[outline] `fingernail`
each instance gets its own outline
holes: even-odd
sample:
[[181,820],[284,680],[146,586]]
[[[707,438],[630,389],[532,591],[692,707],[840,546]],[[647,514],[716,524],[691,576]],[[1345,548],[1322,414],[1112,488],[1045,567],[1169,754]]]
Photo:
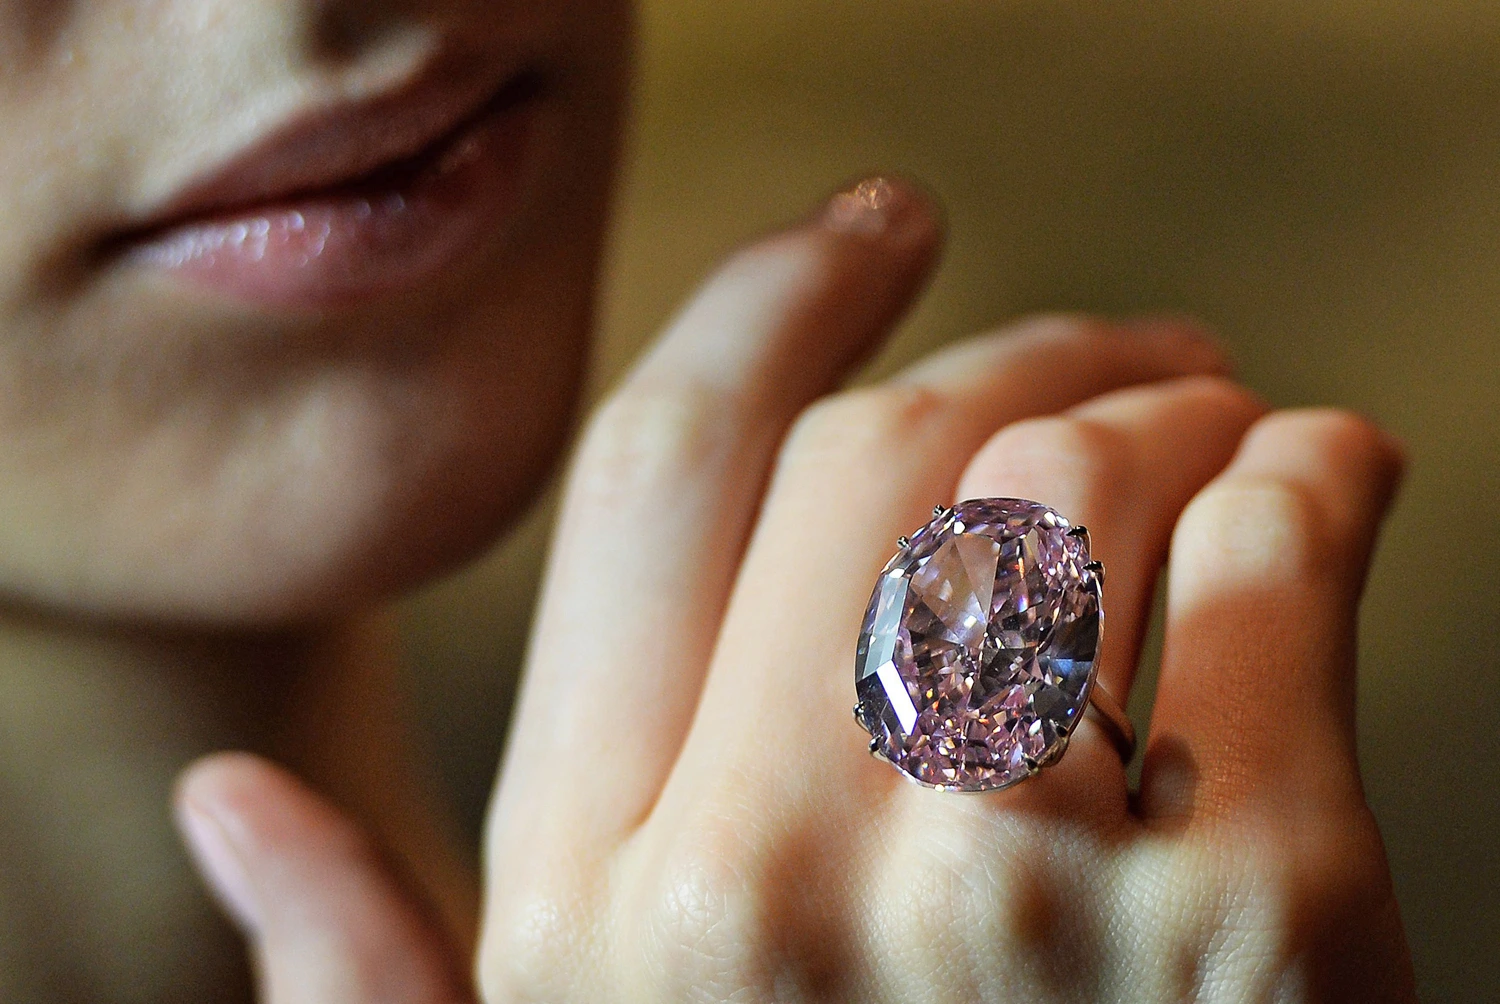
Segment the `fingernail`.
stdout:
[[866,179],[835,195],[827,202],[820,219],[822,225],[832,231],[870,238],[886,237],[906,229],[913,223],[923,218],[922,202],[908,185],[888,178],[876,177]]
[[259,916],[248,875],[242,857],[233,845],[223,824],[201,805],[185,798],[177,805],[176,818],[186,843],[203,876],[223,906],[241,927],[251,931],[259,926]]

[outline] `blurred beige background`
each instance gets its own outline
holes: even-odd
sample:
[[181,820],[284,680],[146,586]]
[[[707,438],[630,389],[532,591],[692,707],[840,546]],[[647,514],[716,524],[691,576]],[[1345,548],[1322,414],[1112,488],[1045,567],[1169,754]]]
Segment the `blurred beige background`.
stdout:
[[[649,0],[643,15],[640,85],[606,294],[598,383],[604,386],[726,248],[800,212],[839,183],[870,169],[901,170],[927,180],[948,206],[952,245],[932,292],[876,368],[886,369],[938,343],[1026,311],[1059,307],[1119,312],[1185,308],[1218,326],[1238,354],[1246,380],[1278,404],[1335,402],[1375,415],[1407,439],[1416,461],[1369,590],[1363,651],[1361,734],[1370,798],[1384,827],[1427,1001],[1492,1001],[1500,982],[1500,747],[1493,724],[1500,709],[1500,413],[1500,5],[1443,0],[1246,0],[1240,3],[952,0]],[[404,618],[413,683],[454,791],[471,824],[478,821],[501,739],[547,519],[545,505],[491,560],[409,603]]]

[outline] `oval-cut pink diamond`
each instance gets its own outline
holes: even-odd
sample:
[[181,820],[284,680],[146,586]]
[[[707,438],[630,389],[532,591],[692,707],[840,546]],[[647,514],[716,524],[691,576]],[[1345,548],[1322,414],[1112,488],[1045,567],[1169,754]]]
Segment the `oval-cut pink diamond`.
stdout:
[[1059,757],[1086,705],[1102,627],[1099,578],[1089,559],[1087,536],[1049,507],[1015,498],[968,501],[939,515],[904,546],[883,571],[872,596],[860,637],[856,662],[857,718],[875,740],[874,749],[918,783],[947,790],[984,791],[1014,784]]

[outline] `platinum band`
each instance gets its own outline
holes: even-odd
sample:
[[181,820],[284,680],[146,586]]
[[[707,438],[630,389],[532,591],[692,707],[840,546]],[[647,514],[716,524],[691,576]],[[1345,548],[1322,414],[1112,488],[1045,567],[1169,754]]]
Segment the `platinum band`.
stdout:
[[1091,684],[1088,701],[1089,711],[1096,712],[1095,719],[1111,740],[1124,763],[1129,764],[1135,752],[1137,740],[1133,725],[1124,709],[1108,690],[1096,680]]

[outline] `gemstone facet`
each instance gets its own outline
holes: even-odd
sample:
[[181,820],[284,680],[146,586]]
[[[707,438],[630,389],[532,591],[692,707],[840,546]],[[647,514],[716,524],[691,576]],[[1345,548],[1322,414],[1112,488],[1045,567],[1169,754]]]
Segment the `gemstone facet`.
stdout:
[[956,791],[989,791],[1015,784],[1061,757],[1071,732],[1086,708],[1102,629],[1101,569],[1090,563],[1087,535],[1052,509],[1031,501],[999,498],[968,501],[942,513],[904,544],[879,577],[861,630],[856,659],[857,720],[874,738],[871,749],[921,785]]

